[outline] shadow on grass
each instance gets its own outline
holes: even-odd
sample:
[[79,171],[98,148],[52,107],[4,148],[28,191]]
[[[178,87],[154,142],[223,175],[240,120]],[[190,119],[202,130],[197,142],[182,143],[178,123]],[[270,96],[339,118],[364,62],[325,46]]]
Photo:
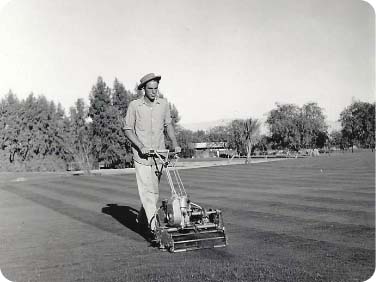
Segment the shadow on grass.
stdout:
[[102,212],[111,216],[124,226],[136,233],[140,235],[146,240],[148,240],[147,229],[147,223],[146,216],[145,212],[143,208],[139,211],[129,206],[121,206],[117,204],[108,204],[102,208]]

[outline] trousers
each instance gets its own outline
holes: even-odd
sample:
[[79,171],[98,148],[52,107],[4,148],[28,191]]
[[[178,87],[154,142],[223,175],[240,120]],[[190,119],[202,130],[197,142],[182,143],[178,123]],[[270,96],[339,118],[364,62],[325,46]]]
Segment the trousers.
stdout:
[[157,209],[157,205],[159,197],[159,181],[158,177],[156,173],[157,169],[155,165],[146,165],[135,162],[135,167],[138,190],[141,202],[147,218],[151,230],[155,230],[155,214]]

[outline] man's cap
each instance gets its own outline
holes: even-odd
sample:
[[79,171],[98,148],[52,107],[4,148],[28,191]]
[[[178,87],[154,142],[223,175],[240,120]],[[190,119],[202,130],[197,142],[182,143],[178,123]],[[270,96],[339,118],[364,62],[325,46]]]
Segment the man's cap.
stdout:
[[140,79],[140,84],[138,86],[138,90],[140,90],[145,86],[147,82],[154,80],[158,82],[160,81],[161,77],[161,76],[153,74],[155,73],[150,73],[146,75]]

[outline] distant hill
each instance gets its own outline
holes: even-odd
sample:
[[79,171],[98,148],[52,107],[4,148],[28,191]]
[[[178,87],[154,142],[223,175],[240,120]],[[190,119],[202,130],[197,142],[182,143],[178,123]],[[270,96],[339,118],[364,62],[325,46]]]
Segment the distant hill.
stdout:
[[[186,129],[194,131],[201,130],[207,131],[214,127],[219,126],[226,126],[230,124],[233,119],[218,119],[220,120],[208,121],[193,123],[185,123],[181,124],[182,127]],[[340,130],[341,128],[340,122],[336,121],[327,121],[328,127],[329,125],[328,131],[329,133],[334,130]],[[260,119],[261,123],[262,121],[261,132],[263,134],[267,134],[268,130],[264,119]]]
[[233,120],[231,119],[218,119],[220,120],[209,121],[193,123],[181,124],[182,127],[189,130],[195,131],[199,130],[203,130],[206,131],[216,126],[227,126]]

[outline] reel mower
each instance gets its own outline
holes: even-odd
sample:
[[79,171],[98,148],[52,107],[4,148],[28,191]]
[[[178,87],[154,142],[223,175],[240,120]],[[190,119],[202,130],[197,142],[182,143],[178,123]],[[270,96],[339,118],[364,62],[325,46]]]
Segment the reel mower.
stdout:
[[171,191],[171,197],[162,201],[162,206],[156,211],[156,221],[155,240],[160,249],[172,252],[179,252],[211,248],[225,247],[227,243],[221,210],[215,209],[205,209],[199,205],[192,202],[187,194],[177,168],[176,165],[179,158],[176,153],[171,153],[167,150],[160,150],[156,151],[152,150],[150,154],[154,159],[158,171],[156,172],[160,180],[162,174],[162,170],[164,169]]

